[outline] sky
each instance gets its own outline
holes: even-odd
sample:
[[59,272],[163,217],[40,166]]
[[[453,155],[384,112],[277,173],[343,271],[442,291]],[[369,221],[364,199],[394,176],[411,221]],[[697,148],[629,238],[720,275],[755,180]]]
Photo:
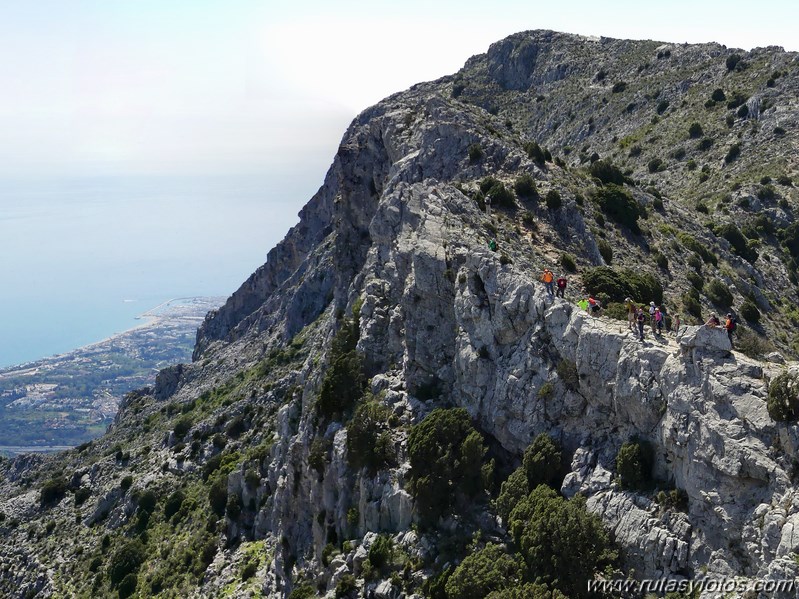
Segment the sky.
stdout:
[[348,123],[363,109],[412,84],[456,72],[470,56],[487,51],[489,44],[517,31],[542,28],[581,34],[681,42],[715,41],[737,48],[779,44],[788,50],[799,50],[794,28],[799,21],[799,5],[786,1],[632,2],[496,0],[490,2],[405,0],[401,2],[342,0],[331,2],[297,0],[0,0],[0,175],[180,173],[252,173],[282,167],[322,181]]

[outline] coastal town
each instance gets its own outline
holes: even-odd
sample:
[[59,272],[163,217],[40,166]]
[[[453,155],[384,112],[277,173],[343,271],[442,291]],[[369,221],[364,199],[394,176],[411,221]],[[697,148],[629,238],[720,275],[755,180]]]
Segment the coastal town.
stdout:
[[194,297],[169,300],[140,316],[141,325],[97,343],[63,354],[0,370],[0,454],[13,454],[28,451],[53,451],[77,445],[93,439],[104,432],[116,413],[119,402],[127,392],[153,383],[158,370],[171,364],[189,361],[194,345],[196,331],[206,314],[225,301],[220,297]]

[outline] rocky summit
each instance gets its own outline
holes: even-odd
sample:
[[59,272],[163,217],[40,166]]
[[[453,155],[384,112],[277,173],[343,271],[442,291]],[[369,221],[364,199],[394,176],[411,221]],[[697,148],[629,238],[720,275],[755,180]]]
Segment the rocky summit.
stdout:
[[[745,52],[716,44],[684,45],[531,31],[513,35],[467,61],[459,73],[393,95],[359,115],[347,130],[321,188],[300,212],[300,220],[257,271],[200,327],[192,362],[161,370],[154,386],[127,395],[107,435],[56,456],[26,455],[0,462],[0,595],[7,597],[519,597],[552,598],[601,596],[589,583],[616,583],[604,596],[641,596],[643,580],[675,583],[673,597],[721,597],[712,585],[681,595],[677,583],[723,581],[743,584],[723,596],[759,597],[755,584],[794,580],[799,574],[799,391],[797,287],[799,176],[799,58],[774,46]],[[563,298],[550,295],[539,277],[546,267],[569,280]],[[627,321],[626,299],[646,308],[643,342]],[[703,326],[713,312],[738,320],[731,342],[723,327]],[[650,327],[649,302],[664,309],[664,331]],[[604,305],[597,315],[577,305],[591,293]],[[798,590],[787,588],[771,596],[796,597]]]

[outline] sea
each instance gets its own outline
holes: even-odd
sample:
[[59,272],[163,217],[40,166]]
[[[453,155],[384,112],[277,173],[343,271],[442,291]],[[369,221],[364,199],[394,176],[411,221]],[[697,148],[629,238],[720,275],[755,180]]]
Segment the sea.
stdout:
[[154,175],[43,177],[0,177],[0,368],[25,363],[87,345],[138,325],[137,316],[171,298],[230,295],[265,261],[267,253],[298,220],[297,213],[322,184],[324,172],[304,172],[300,167],[242,175]]

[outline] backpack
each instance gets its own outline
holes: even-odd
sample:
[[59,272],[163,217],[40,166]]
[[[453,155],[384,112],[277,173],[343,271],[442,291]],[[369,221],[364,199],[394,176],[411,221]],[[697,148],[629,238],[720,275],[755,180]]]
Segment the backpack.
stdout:
[[731,332],[735,332],[737,328],[737,319],[733,317],[733,318],[728,319],[728,323],[729,323],[726,328]]

